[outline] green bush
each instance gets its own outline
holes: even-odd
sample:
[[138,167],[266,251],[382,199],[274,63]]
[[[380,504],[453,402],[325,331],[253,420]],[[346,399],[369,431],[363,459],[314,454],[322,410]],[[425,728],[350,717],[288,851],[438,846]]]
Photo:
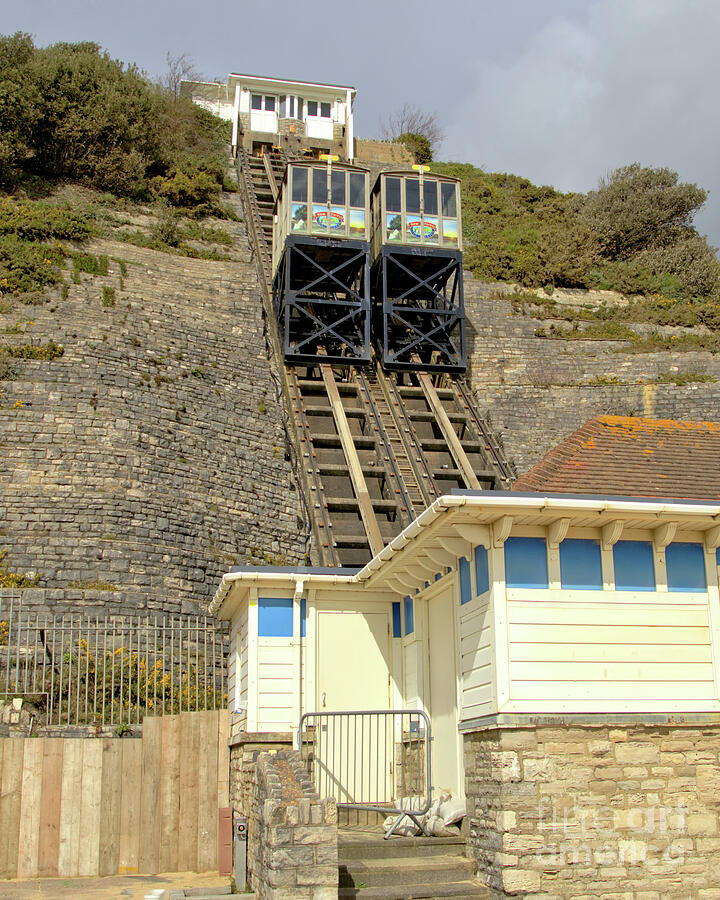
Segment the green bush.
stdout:
[[10,357],[21,359],[33,359],[50,361],[61,357],[64,353],[64,346],[57,344],[55,341],[51,340],[44,344],[27,344],[6,348],[6,351]]
[[87,240],[94,232],[94,228],[90,220],[84,215],[67,207],[38,202],[18,202],[5,198],[0,198],[0,235],[11,234],[23,239],[33,241],[42,241],[51,238],[57,238],[80,241]]
[[671,169],[643,167],[637,162],[614,171],[606,178],[601,179],[599,189],[589,193],[579,209],[579,219],[598,235],[601,254],[611,259],[627,259],[642,250],[673,244],[691,228],[694,215],[707,199],[707,192],[693,184],[679,182],[679,175]]
[[109,263],[107,255],[95,256],[91,254],[78,252],[72,254],[73,266],[73,271],[77,274],[81,272],[93,275],[107,276]]
[[160,244],[172,247],[177,247],[180,241],[179,214],[176,210],[166,203],[160,203],[157,212],[157,218],[151,230],[151,237]]
[[150,181],[159,178],[155,194],[181,206],[216,205],[224,177],[224,145],[229,141],[228,124],[184,98],[178,99],[149,81],[136,67],[113,59],[94,42],[60,43],[43,48],[35,47],[30,35],[18,34],[0,39],[0,184],[10,187],[29,178],[76,180],[119,196],[147,199]]
[[45,244],[26,241],[12,235],[0,235],[0,293],[19,295],[36,291],[60,282],[61,278],[60,268],[64,262],[64,248],[58,244]]
[[411,132],[407,132],[400,135],[395,141],[404,144],[413,155],[415,164],[426,164],[432,162],[433,156],[431,143],[425,135]]
[[158,199],[166,202],[175,207],[189,208],[202,206],[212,210],[216,205],[222,185],[215,174],[199,170],[187,171],[174,166],[166,176],[159,176],[151,180],[149,185],[152,195]]

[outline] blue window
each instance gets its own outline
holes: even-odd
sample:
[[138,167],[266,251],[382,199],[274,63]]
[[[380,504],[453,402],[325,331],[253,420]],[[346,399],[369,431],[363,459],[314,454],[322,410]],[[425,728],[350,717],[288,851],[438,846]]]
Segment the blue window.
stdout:
[[673,542],[666,547],[667,582],[669,591],[690,591],[704,592],[707,588],[703,545],[697,543],[689,543]]
[[442,578],[442,573],[438,572],[436,573],[435,574],[434,579],[436,582]]
[[567,539],[560,542],[559,551],[561,578],[562,589],[602,590],[603,585],[600,541],[583,539]]
[[404,601],[405,636],[414,632],[414,607],[412,598],[409,596],[405,596]]
[[470,601],[472,598],[470,562],[464,557],[459,559],[460,603],[464,604]]
[[306,598],[302,597],[300,601],[300,631],[301,637],[306,637],[307,613],[307,605]]
[[548,588],[548,573],[546,543],[543,538],[520,537],[511,537],[506,540],[504,547],[506,574],[506,583],[508,587],[533,588]]
[[475,578],[476,582],[476,595],[480,595],[489,591],[489,583],[488,550],[483,546],[477,546],[474,550]]
[[716,565],[720,567],[720,548],[719,546],[716,550]]
[[613,553],[616,590],[637,591],[656,591],[655,581],[653,550],[651,543],[639,541],[619,541],[613,545]]
[[258,632],[259,637],[292,637],[293,631],[293,598],[272,598],[260,597],[259,601]]
[[401,605],[399,601],[393,601],[392,606],[393,638],[398,638],[402,636],[401,619]]

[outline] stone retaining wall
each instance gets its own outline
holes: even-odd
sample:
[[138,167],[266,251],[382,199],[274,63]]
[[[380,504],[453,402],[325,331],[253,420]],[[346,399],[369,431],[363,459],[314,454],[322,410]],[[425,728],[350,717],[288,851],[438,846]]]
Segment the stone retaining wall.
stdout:
[[230,757],[230,799],[235,812],[246,815],[248,820],[248,884],[262,900],[336,900],[338,888],[337,808],[334,799],[319,799],[297,751],[290,750],[282,735],[245,735],[232,743]]
[[[626,345],[618,341],[564,341],[536,337],[535,331],[549,323],[527,316],[513,314],[511,303],[501,295],[512,290],[512,286],[479,282],[466,272],[465,279],[469,373],[480,411],[488,413],[495,430],[501,435],[508,457],[515,461],[519,472],[525,471],[591,417],[608,414],[717,421],[720,417],[720,356],[704,351],[629,353]],[[679,373],[697,372],[717,378],[717,383],[695,382],[683,385],[645,383],[674,370]],[[581,304],[581,295],[572,300]],[[640,331],[644,326],[630,326]]]
[[[235,240],[227,261],[189,259],[103,238],[84,249],[110,258],[107,277],[82,275],[76,284],[67,273],[68,295],[31,308],[18,302],[0,316],[0,329],[12,329],[19,321],[23,333],[3,335],[2,344],[56,341],[66,349],[62,357],[52,360],[13,360],[15,378],[0,383],[0,483],[0,550],[7,548],[6,562],[13,571],[37,571],[42,589],[98,593],[106,584],[125,596],[122,613],[171,605],[178,611],[186,601],[195,611],[209,602],[221,576],[233,564],[251,562],[295,563],[303,559],[305,544],[297,516],[297,495],[286,454],[282,405],[277,399],[280,370],[266,352],[261,292],[257,270],[242,222],[221,222]],[[103,289],[115,291],[108,301]],[[73,605],[67,593],[62,605]]]
[[718,833],[720,806],[720,717],[706,716],[685,724],[550,724],[527,727],[494,727],[465,734],[465,773],[470,826],[467,846],[494,898],[522,897],[537,900],[603,900],[610,897],[625,900],[716,900],[720,895],[720,837]]

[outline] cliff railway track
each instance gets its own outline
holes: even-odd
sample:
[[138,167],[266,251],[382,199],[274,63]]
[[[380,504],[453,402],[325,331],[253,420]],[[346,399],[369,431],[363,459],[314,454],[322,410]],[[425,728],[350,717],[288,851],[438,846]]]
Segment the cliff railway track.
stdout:
[[[460,487],[481,490],[507,489],[515,474],[486,421],[473,404],[470,388],[462,378],[445,372],[407,371],[384,371],[374,351],[368,365],[343,365],[333,361],[323,362],[322,347],[316,360],[301,364],[284,364],[282,390],[289,413],[287,425],[295,451],[295,465],[306,504],[311,540],[310,560],[314,565],[358,567],[368,561],[439,496]],[[236,163],[245,203],[248,228],[262,276],[267,321],[276,322],[271,298],[273,212],[285,168],[289,160],[280,149],[254,157],[241,150]],[[282,358],[279,337],[273,324],[267,338],[277,358]]]

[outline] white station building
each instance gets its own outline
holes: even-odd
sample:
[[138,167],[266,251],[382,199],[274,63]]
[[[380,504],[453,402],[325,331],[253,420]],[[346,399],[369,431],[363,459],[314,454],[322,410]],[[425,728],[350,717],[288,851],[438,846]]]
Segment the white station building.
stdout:
[[180,94],[233,124],[232,143],[234,149],[242,145],[250,154],[261,145],[284,145],[338,152],[350,161],[353,157],[354,136],[353,129],[353,105],[356,93],[355,87],[281,79],[252,75],[230,73],[226,83],[183,81],[180,88]]
[[304,711],[420,708],[431,720],[433,781],[463,796],[463,733],[491,724],[509,725],[548,715],[720,713],[720,613],[718,583],[720,502],[487,492],[461,492],[438,499],[361,570],[237,567],[223,577],[210,610],[231,624],[229,699],[235,732],[295,732]]

